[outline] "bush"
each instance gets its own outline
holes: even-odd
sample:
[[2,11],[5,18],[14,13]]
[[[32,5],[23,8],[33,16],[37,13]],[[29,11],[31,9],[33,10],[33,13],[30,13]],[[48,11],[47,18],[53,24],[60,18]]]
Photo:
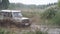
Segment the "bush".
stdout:
[[52,19],[56,14],[57,11],[52,7],[47,9],[42,13],[42,18],[48,19]]
[[51,21],[53,25],[59,25],[60,27],[60,10],[59,12],[57,12],[56,16],[52,19],[51,19],[50,23]]

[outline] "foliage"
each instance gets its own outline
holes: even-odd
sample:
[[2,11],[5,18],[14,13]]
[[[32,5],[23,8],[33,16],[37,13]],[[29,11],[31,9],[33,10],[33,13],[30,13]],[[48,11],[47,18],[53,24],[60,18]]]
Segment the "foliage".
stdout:
[[49,34],[46,32],[37,31],[33,32],[28,32],[22,34]]
[[60,8],[60,0],[58,0],[58,5]]
[[0,28],[0,34],[13,34],[15,33],[2,28]]
[[45,5],[33,5],[35,4],[31,5],[27,5],[20,3],[10,3],[9,8],[10,9],[44,9],[50,6],[56,5],[58,3],[54,3]]
[[43,15],[42,17],[46,20],[47,19],[49,19],[47,24],[52,25],[60,26],[60,8],[56,8],[58,7],[54,8],[56,7],[48,9],[44,12],[43,12],[42,16]]
[[0,2],[0,9],[7,9],[9,5],[9,0],[2,0],[2,2]]
[[50,23],[51,21],[53,25],[59,25],[60,27],[60,10],[59,12],[57,12],[56,16],[52,19],[51,19]]
[[52,7],[51,7],[47,9],[42,13],[42,18],[49,19],[53,19],[51,18],[55,17],[57,11]]

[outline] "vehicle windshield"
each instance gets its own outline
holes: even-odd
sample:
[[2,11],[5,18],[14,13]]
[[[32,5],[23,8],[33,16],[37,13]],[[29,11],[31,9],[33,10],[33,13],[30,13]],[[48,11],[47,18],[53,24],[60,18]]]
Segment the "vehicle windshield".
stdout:
[[13,17],[22,17],[22,14],[19,12],[13,12]]

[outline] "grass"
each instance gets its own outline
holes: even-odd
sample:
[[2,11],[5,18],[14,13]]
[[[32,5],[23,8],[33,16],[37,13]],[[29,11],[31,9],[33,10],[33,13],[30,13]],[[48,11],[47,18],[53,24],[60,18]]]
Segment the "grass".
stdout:
[[48,32],[36,31],[35,32],[31,31],[27,32],[29,31],[24,31],[21,33],[21,31],[19,32],[20,31],[13,32],[6,29],[0,28],[0,34],[43,34],[48,34]]
[[0,28],[0,34],[15,34],[15,33],[6,29],[2,28]]
[[49,34],[46,32],[36,31],[34,32],[23,32],[23,34]]

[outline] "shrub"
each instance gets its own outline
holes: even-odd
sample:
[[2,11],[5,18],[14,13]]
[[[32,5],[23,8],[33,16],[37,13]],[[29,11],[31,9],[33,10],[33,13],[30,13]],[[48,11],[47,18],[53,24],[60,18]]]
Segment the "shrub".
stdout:
[[57,11],[52,7],[47,9],[42,13],[42,18],[48,19],[52,19],[56,14]]
[[50,23],[51,21],[53,25],[59,25],[60,27],[60,10],[59,12],[57,12],[56,16],[52,19],[51,19]]

